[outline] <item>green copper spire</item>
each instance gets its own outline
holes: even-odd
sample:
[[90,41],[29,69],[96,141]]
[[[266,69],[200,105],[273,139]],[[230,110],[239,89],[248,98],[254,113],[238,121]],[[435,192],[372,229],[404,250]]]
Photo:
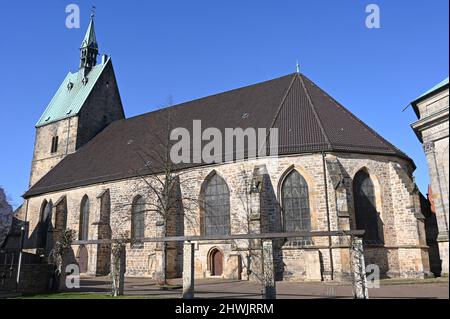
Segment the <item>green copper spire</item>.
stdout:
[[97,63],[98,48],[98,44],[96,38],[94,26],[94,13],[92,13],[89,25],[86,33],[80,48],[81,52],[80,65],[80,73],[84,78]]
[[94,17],[95,16],[91,15],[91,19],[86,33],[82,43],[81,48],[85,48],[88,47],[98,49],[98,45],[96,39],[95,31],[94,26]]

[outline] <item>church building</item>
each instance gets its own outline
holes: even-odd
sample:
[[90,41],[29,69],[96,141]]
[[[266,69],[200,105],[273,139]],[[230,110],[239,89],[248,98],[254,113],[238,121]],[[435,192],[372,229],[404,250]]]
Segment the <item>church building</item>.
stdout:
[[[99,49],[92,18],[81,46],[81,56],[78,73],[68,73],[37,123],[29,189],[24,195],[22,217],[28,224],[25,247],[28,252],[40,254],[44,263],[62,229],[74,229],[78,240],[110,239],[126,235],[134,240],[127,247],[126,276],[154,277],[162,268],[164,248],[168,277],[181,277],[183,262],[183,244],[170,242],[166,247],[160,243],[139,241],[149,237],[194,235],[201,236],[278,232],[364,230],[364,253],[366,265],[373,264],[379,267],[382,277],[424,278],[430,275],[428,251],[418,189],[412,176],[415,166],[413,160],[369,127],[307,77],[299,72],[129,118],[125,117],[111,58],[105,55],[98,60]],[[227,128],[278,128],[278,156],[254,157],[248,156],[243,160],[208,163],[203,162],[174,164],[174,174],[179,174],[180,182],[176,190],[181,204],[165,219],[153,211],[159,200],[149,190],[147,175],[164,176],[163,172],[147,170],[146,153],[164,154],[164,141],[168,120],[172,127],[193,130],[193,120],[201,120],[203,128],[215,128],[223,133]],[[331,237],[274,239],[273,256],[277,280],[321,281],[326,280],[346,280],[350,278],[349,238],[344,236]],[[200,278],[217,277],[246,280],[258,275],[258,260],[259,242],[250,240],[212,240],[195,242],[195,277]],[[111,249],[107,244],[73,245],[73,254],[81,272],[90,275],[107,275],[110,269]]]

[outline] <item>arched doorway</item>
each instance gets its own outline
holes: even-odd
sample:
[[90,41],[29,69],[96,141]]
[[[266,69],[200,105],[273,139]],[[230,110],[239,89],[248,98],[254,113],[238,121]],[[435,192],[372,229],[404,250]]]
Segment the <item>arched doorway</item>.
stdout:
[[210,255],[210,264],[211,268],[210,268],[212,277],[213,276],[221,276],[223,273],[223,253],[218,249],[213,249],[213,250]]
[[89,256],[87,247],[85,245],[81,245],[78,250],[77,259],[78,264],[80,273],[87,273],[88,269],[88,256]]

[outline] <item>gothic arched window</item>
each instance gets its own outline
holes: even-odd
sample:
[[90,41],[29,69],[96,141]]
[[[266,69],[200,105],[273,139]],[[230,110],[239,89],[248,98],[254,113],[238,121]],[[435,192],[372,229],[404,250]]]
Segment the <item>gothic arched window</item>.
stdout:
[[[282,198],[283,218],[284,231],[288,232],[309,231],[311,230],[311,223],[309,201],[309,197],[308,186],[305,179],[300,174],[298,171],[294,170],[288,174],[288,175],[283,182],[281,193]],[[292,240],[293,243],[304,243],[309,242],[309,238],[297,238]]]
[[51,201],[47,202],[45,199],[41,207],[41,211],[39,224],[38,231],[38,247],[42,248],[46,248],[47,244],[47,239],[49,229],[50,231],[51,225],[52,213],[53,205]]
[[355,218],[356,228],[360,230],[365,230],[364,242],[368,244],[376,244],[380,243],[378,216],[378,213],[376,207],[376,201],[374,185],[368,173],[364,171],[359,171],[355,176],[353,182],[353,187],[355,207]]
[[224,179],[222,179],[218,174],[214,174],[205,181],[205,184],[203,190],[203,207],[204,211],[203,230],[205,235],[226,235],[230,234],[230,196],[228,187]]
[[132,208],[131,232],[132,238],[137,240],[141,239],[145,237],[145,199],[139,195],[134,198]]
[[88,240],[89,228],[89,222],[90,206],[89,199],[87,195],[85,195],[82,200],[81,202],[80,209],[80,213],[79,234],[79,240]]

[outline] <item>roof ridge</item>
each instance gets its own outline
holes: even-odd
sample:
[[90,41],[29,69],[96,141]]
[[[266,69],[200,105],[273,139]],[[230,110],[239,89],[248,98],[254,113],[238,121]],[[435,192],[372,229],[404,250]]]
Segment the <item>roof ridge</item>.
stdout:
[[301,83],[302,86],[306,94],[307,98],[312,110],[315,117],[317,121],[321,131],[327,143],[330,150],[334,149],[333,148],[331,143],[327,135],[322,122],[319,116],[316,111],[315,107],[313,103],[310,95],[304,83],[303,78],[304,75],[303,74],[299,76]]
[[184,106],[186,104],[199,101],[224,94],[226,94],[237,91],[250,88],[254,86],[261,85],[270,82],[278,80],[282,78],[294,75],[295,73],[291,73],[279,77],[247,85],[229,90],[223,91],[209,95],[182,102],[177,104],[163,107],[147,112],[140,114],[124,119],[124,120],[128,120],[137,118],[169,109],[172,109]]
[[290,92],[297,76],[297,73],[295,73],[284,95],[283,96],[279,106],[271,123],[269,127],[269,128],[273,128],[280,113],[280,112],[284,105],[288,95],[289,95]]
[[269,129],[273,128],[279,115],[292,88],[294,82],[298,75],[298,73],[294,73],[293,75],[294,75],[285,93],[282,98],[282,99],[273,119],[266,134],[265,145],[266,148],[267,146],[267,142],[270,135],[271,130]]
[[394,145],[388,141],[365,123],[351,112],[344,106],[339,102],[318,86],[315,83],[305,76],[305,79],[318,89],[319,93],[333,102],[340,108],[349,115],[351,119],[359,124],[368,132],[379,139],[380,139],[381,142],[387,146],[391,147],[398,152],[409,158],[410,157]]

